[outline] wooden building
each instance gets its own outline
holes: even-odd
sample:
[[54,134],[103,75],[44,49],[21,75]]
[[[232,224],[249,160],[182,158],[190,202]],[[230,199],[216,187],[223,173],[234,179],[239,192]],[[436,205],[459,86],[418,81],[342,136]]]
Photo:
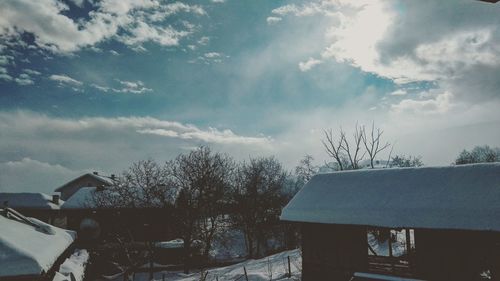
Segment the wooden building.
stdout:
[[81,188],[84,187],[103,187],[112,185],[114,180],[114,174],[109,177],[97,174],[99,173],[97,171],[92,173],[88,173],[78,177],[70,181],[55,189],[55,192],[61,192],[61,200],[67,200]]
[[[282,211],[281,219],[301,224],[303,265],[302,280],[392,280],[388,276],[423,280],[500,280],[500,163],[440,167],[358,170],[316,175],[297,194]],[[388,240],[389,255],[378,255],[369,244],[370,237],[376,233],[391,233]],[[393,253],[396,248],[391,244],[394,236],[403,236],[403,250],[397,255]]]
[[35,219],[26,217],[13,209],[8,208],[0,209],[0,281],[49,281],[53,279],[61,264],[73,251],[73,245],[76,235],[74,232],[55,227]]

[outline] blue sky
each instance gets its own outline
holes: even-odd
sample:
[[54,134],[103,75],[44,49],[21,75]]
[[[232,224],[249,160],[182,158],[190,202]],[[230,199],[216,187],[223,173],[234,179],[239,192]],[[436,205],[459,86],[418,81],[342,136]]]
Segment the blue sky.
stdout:
[[42,0],[38,1],[8,0],[0,4],[0,190],[36,190],[48,192],[66,180],[85,171],[99,170],[108,173],[118,173],[132,162],[150,157],[163,161],[199,145],[207,145],[243,160],[250,156],[275,155],[291,169],[304,154],[312,154],[319,165],[329,160],[321,145],[322,130],[341,126],[348,131],[357,123],[370,125],[373,121],[384,130],[386,139],[395,145],[395,152],[422,156],[427,165],[447,165],[460,150],[479,144],[500,145],[500,103],[498,89],[500,85],[500,5],[473,1],[338,1],[331,0],[304,1],[258,1],[215,0],[181,2],[154,0],[121,1],[115,0]]

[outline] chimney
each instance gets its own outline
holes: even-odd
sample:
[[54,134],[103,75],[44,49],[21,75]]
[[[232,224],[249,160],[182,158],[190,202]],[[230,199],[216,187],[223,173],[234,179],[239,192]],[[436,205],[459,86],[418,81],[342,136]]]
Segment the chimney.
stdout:
[[111,179],[113,180],[117,179],[116,178],[115,174],[111,174]]
[[93,172],[94,175],[98,175],[98,172],[96,171]]
[[53,195],[52,196],[52,203],[58,205],[59,205],[60,195],[55,194]]

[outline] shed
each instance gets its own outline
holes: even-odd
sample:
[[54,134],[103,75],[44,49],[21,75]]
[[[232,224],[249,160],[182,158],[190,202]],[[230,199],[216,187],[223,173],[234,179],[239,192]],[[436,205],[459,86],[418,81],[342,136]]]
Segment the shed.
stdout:
[[28,218],[11,209],[0,209],[0,280],[45,280],[50,279],[54,272],[58,263],[64,258],[75,238],[75,233],[46,224],[33,218]]
[[[303,187],[282,211],[281,220],[302,224],[303,270],[303,280],[320,280],[329,275],[331,280],[349,280],[355,272],[369,272],[431,280],[478,280],[481,273],[500,281],[500,189],[500,163],[438,167],[382,169],[347,171],[316,175]],[[391,254],[393,248],[389,242],[389,257],[382,257],[371,252],[368,241],[369,234],[390,231],[394,234],[403,233],[406,248],[398,258]]]

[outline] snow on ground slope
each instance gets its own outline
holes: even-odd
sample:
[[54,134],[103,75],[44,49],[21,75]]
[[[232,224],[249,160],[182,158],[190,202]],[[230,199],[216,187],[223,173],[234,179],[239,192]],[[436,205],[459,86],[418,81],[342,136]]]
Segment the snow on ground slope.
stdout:
[[54,277],[53,281],[80,281],[84,280],[86,266],[89,260],[89,254],[87,250],[83,249],[76,249],[73,254],[64,261],[60,266]]
[[[245,281],[244,268],[246,269],[249,281],[263,281],[274,280],[300,280],[302,264],[301,253],[299,249],[286,251],[260,259],[254,260],[249,260],[236,264],[224,267],[207,269],[204,273],[207,274],[205,281],[219,280],[220,281]],[[161,280],[165,276],[165,280],[182,281],[199,281],[202,272],[196,271],[190,274],[184,274],[181,272],[156,272],[154,275],[154,280]],[[148,280],[149,273],[136,273],[134,281],[144,281]],[[288,270],[288,257],[290,257],[290,262],[292,275],[290,279],[286,277]],[[114,281],[123,281],[122,276]]]

